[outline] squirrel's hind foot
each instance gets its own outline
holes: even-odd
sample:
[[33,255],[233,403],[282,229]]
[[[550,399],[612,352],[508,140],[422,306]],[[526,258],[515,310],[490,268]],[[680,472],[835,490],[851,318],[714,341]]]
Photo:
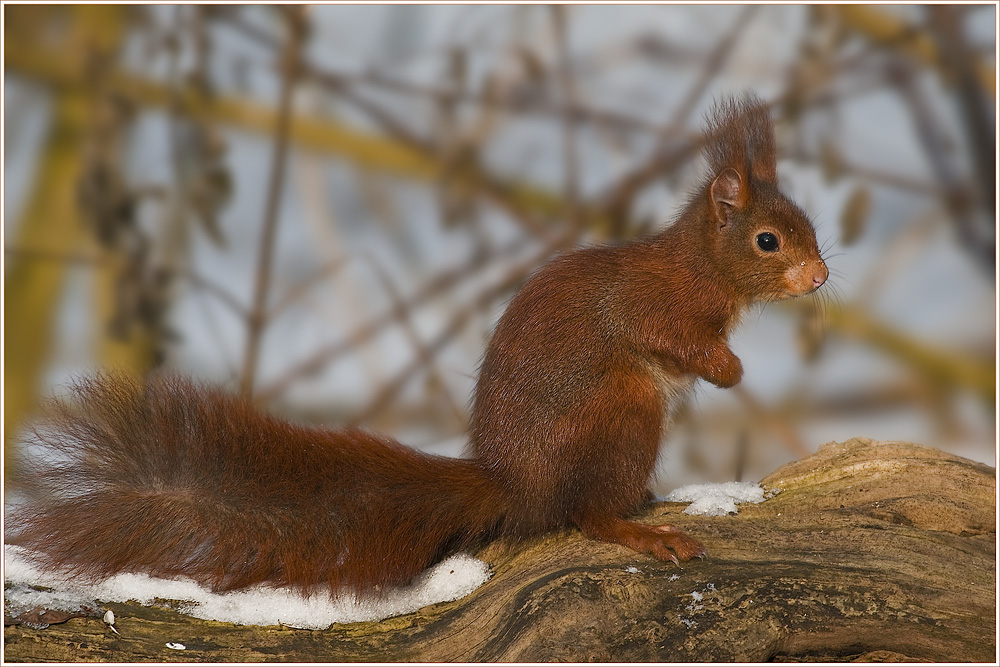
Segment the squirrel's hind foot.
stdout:
[[645,553],[665,561],[671,561],[678,564],[696,557],[703,558],[707,552],[702,544],[672,525],[651,526],[621,519],[602,519],[582,518],[576,522],[586,535],[592,539],[619,544],[641,553]]

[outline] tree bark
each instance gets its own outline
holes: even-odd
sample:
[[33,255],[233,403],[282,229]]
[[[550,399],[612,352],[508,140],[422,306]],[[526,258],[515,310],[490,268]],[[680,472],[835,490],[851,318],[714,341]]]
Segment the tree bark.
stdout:
[[[640,517],[643,521],[674,524],[704,541],[709,557],[677,567],[611,545],[589,541],[573,529],[521,544],[492,543],[478,554],[496,569],[493,579],[465,599],[379,622],[336,625],[322,632],[201,621],[166,609],[113,603],[120,635],[113,634],[98,618],[78,618],[39,631],[16,625],[5,629],[5,661],[522,661],[849,661],[996,661],[995,541],[995,468],[914,444],[857,439],[823,446],[817,453],[780,469],[761,482],[782,492],[759,505],[742,505],[737,516],[703,517],[682,515],[683,504],[657,503]],[[166,642],[182,643],[186,650],[171,650]]]

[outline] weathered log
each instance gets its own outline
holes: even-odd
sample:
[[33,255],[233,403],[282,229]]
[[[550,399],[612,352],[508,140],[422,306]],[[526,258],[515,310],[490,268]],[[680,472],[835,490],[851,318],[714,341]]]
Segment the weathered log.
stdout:
[[[6,661],[635,661],[908,660],[993,662],[996,658],[995,591],[995,468],[913,444],[856,440],[824,446],[815,454],[778,470],[762,482],[782,492],[759,505],[743,505],[735,517],[695,517],[682,514],[683,504],[660,503],[643,513],[643,521],[675,523],[704,541],[710,557],[679,568],[567,531],[521,545],[490,544],[478,555],[495,566],[494,578],[468,597],[381,622],[336,625],[324,632],[201,621],[166,609],[109,603],[117,617],[118,636],[96,618],[79,618],[40,631],[18,626],[5,629]],[[186,650],[167,649],[167,642],[182,643]]]

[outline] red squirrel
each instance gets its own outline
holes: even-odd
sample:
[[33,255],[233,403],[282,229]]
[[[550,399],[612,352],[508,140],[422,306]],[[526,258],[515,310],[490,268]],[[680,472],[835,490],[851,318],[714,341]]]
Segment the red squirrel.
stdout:
[[698,377],[722,388],[738,384],[744,369],[726,341],[741,315],[752,303],[805,295],[819,288],[829,276],[808,217],[778,189],[773,130],[767,107],[752,96],[718,103],[709,122],[705,151],[710,172],[675,221],[659,234],[624,244],[571,251],[546,264],[523,285],[499,320],[485,354],[474,396],[468,455],[462,459],[433,456],[359,430],[325,430],[292,424],[260,412],[249,400],[170,375],[141,380],[102,374],[78,382],[73,399],[56,402],[49,419],[34,432],[43,454],[26,462],[26,479],[33,492],[17,519],[12,541],[35,550],[42,563],[95,579],[126,571],[188,577],[219,591],[262,583],[365,593],[404,583],[447,554],[499,536],[524,537],[575,525],[591,538],[616,543],[673,563],[706,554],[700,542],[669,525],[648,526],[626,519],[645,502],[660,442],[673,411]]

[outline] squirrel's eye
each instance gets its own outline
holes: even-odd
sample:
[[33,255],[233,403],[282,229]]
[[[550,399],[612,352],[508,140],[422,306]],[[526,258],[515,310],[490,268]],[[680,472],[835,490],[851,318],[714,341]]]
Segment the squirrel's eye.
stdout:
[[779,244],[778,239],[774,234],[767,232],[757,234],[756,239],[757,246],[762,250],[766,252],[773,252],[778,250]]

